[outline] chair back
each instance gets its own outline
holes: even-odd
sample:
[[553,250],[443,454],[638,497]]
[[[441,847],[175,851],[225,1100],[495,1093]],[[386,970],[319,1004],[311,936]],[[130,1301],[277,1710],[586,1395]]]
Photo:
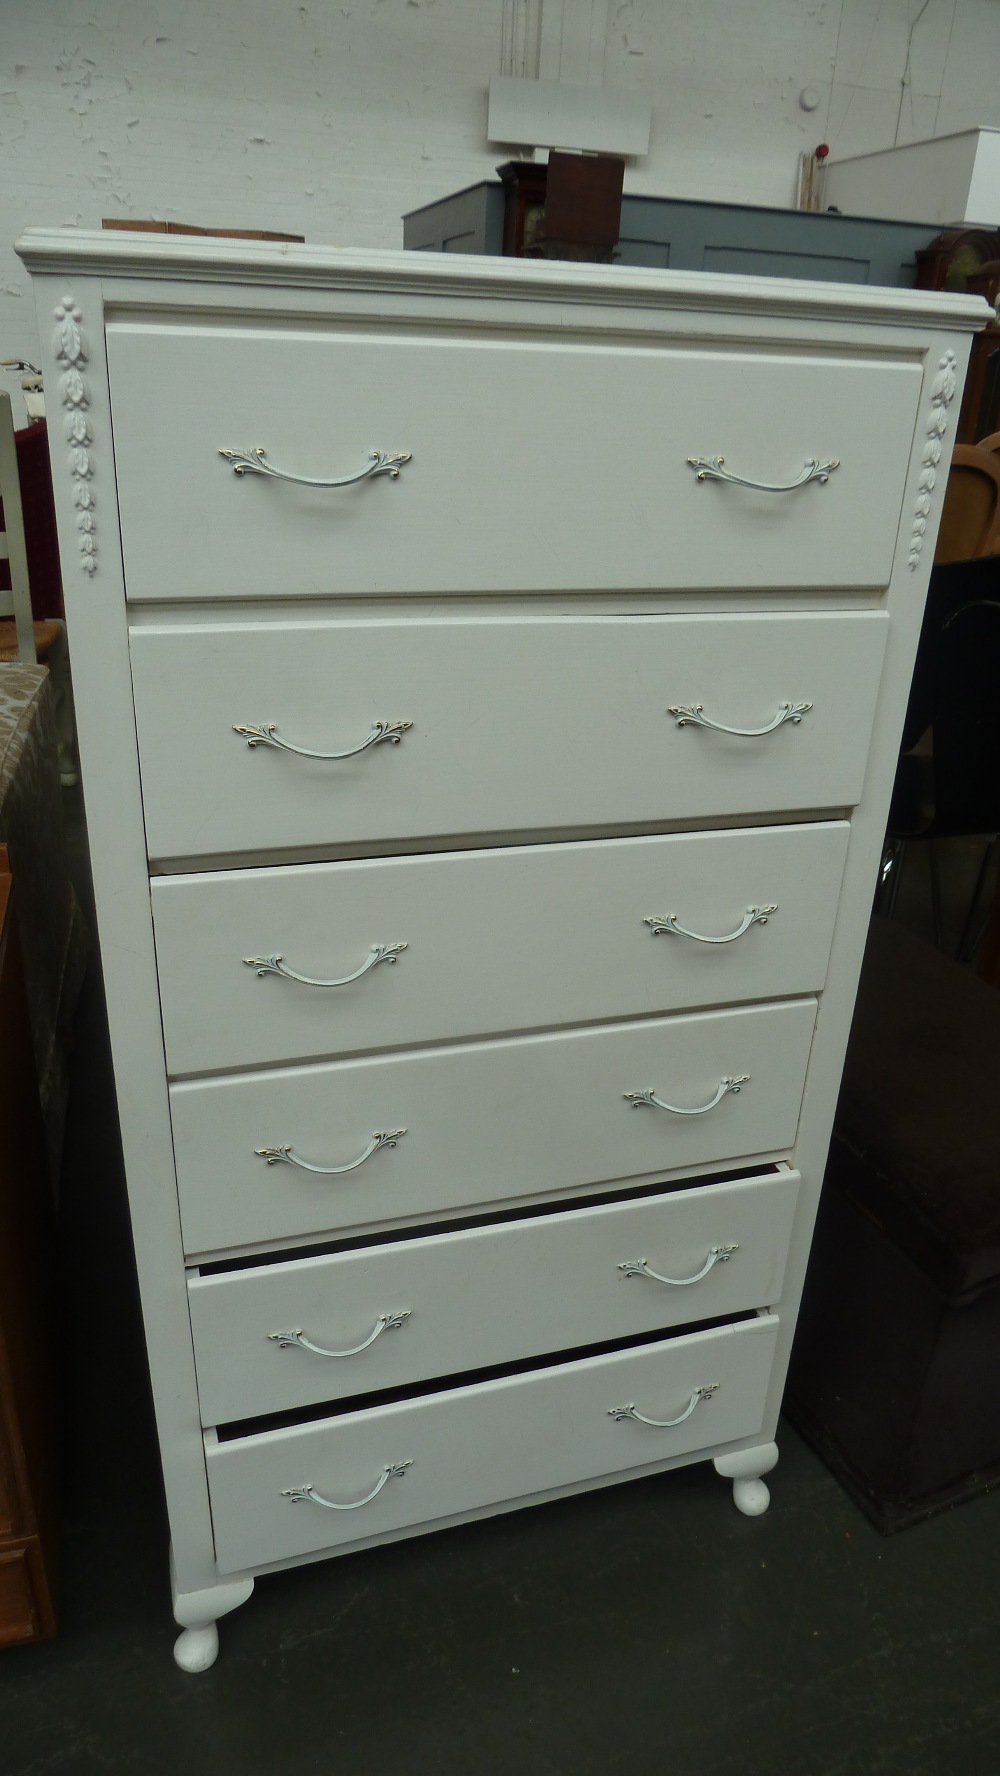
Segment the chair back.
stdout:
[[0,389],[0,528],[0,560],[7,564],[11,589],[0,588],[0,617],[14,618],[19,661],[34,663],[36,659],[35,637],[31,606],[26,546],[16,448],[10,394]]
[[937,629],[932,701],[934,836],[1000,833],[1000,558],[995,568],[995,596],[973,597],[953,608]]
[[934,558],[936,564],[972,559],[1000,551],[1000,456],[993,450],[980,445],[956,445],[952,458]]

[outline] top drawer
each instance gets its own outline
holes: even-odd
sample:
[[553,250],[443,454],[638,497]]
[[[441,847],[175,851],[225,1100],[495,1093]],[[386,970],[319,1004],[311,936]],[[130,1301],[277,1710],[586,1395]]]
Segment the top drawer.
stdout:
[[[108,352],[127,588],[130,599],[321,594],[874,586],[889,577],[922,373],[918,364],[834,354],[680,345],[470,338],[258,323],[238,326],[207,320],[197,323],[109,323]],[[770,487],[795,482],[809,459],[840,461],[828,478],[779,492],[698,479],[687,458],[724,458],[727,472]],[[305,484],[358,475],[374,451],[411,454],[396,480],[383,475],[338,487]],[[259,449],[284,479],[236,473],[220,452]]]

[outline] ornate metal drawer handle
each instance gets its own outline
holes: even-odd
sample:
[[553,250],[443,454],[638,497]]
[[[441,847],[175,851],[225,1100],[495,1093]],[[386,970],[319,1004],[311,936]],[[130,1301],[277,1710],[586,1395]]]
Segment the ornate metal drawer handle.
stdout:
[[708,1103],[694,1108],[681,1107],[666,1103],[655,1096],[652,1089],[639,1092],[628,1092],[623,1095],[633,1108],[645,1105],[650,1105],[677,1115],[691,1116],[702,1115],[716,1107],[728,1093],[738,1094],[743,1084],[750,1080],[750,1075],[723,1078],[716,1092]]
[[411,452],[389,453],[376,450],[369,452],[369,459],[365,467],[355,473],[344,477],[329,479],[311,478],[280,470],[268,461],[264,446],[246,450],[220,448],[219,454],[230,463],[236,476],[258,475],[319,488],[340,488],[383,475],[398,479],[401,467],[411,460]]
[[764,726],[752,729],[734,727],[714,721],[704,716],[702,704],[687,706],[670,706],[667,711],[676,718],[676,724],[680,729],[689,723],[719,732],[740,737],[761,737],[774,731],[787,722],[797,725],[801,722],[802,716],[813,708],[812,702],[783,702],[774,718]]
[[256,1156],[263,1157],[269,1165],[286,1163],[315,1174],[327,1176],[341,1175],[352,1171],[360,1166],[382,1147],[396,1148],[398,1140],[408,1131],[404,1128],[395,1130],[374,1132],[365,1150],[357,1159],[344,1166],[328,1166],[314,1165],[297,1156],[290,1145],[284,1145],[254,1150]]
[[383,1469],[380,1477],[373,1489],[365,1497],[346,1503],[331,1500],[320,1494],[310,1484],[288,1489],[282,1489],[281,1495],[293,1503],[308,1502],[333,1510],[344,1511],[358,1509],[370,1503],[377,1497],[389,1480],[402,1476],[407,1468],[413,1464],[412,1459],[398,1463],[388,1464]]
[[[673,1286],[686,1286],[697,1283],[707,1275],[717,1263],[726,1263],[739,1248],[737,1244],[710,1247],[706,1262],[698,1272],[690,1276],[682,1278],[668,1277],[650,1268],[646,1259],[642,1258],[621,1263],[617,1267],[627,1279],[638,1277],[644,1277]],[[272,1338],[283,1335],[271,1334]]]
[[412,1310],[399,1310],[379,1315],[375,1328],[365,1340],[356,1346],[343,1350],[332,1350],[321,1347],[310,1341],[300,1329],[272,1332],[267,1335],[269,1340],[276,1342],[281,1349],[296,1347],[304,1349],[325,1358],[341,1359],[354,1356],[369,1348],[385,1331],[400,1328],[410,1316]]
[[669,1420],[655,1420],[640,1413],[632,1402],[609,1410],[608,1415],[613,1417],[617,1424],[629,1419],[657,1428],[670,1428],[686,1421],[693,1413],[701,1401],[708,1401],[721,1384],[713,1383],[697,1388],[692,1392],[687,1408],[678,1416]]
[[765,483],[745,478],[735,474],[725,468],[725,460],[722,456],[714,458],[688,457],[687,462],[696,471],[698,481],[716,480],[745,487],[753,490],[774,493],[790,492],[813,481],[826,484],[830,474],[840,466],[839,459],[806,459],[803,469],[797,478],[785,484]]
[[340,752],[320,752],[299,747],[281,738],[276,731],[276,724],[271,723],[258,726],[233,724],[233,731],[247,740],[248,748],[253,749],[259,745],[269,746],[307,758],[330,762],[342,760],[359,755],[365,750],[384,741],[398,746],[404,732],[414,726],[411,720],[376,722],[367,736],[359,745]]
[[779,910],[776,903],[747,908],[743,920],[733,932],[717,937],[701,934],[680,926],[675,914],[645,918],[643,922],[649,926],[654,936],[666,933],[681,935],[703,944],[724,945],[733,942],[741,936],[755,923],[766,924],[769,916]]
[[254,969],[260,979],[270,973],[310,986],[325,988],[345,986],[357,980],[381,962],[394,963],[398,955],[408,947],[406,941],[391,945],[373,945],[365,961],[357,970],[345,977],[326,980],[303,976],[287,966],[280,955],[262,957],[242,958],[243,964]]

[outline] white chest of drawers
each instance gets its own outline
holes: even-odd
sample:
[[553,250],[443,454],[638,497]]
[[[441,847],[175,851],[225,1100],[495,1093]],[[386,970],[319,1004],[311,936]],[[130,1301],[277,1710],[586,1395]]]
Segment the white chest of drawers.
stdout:
[[748,1514],[765,1509],[777,1414],[829,1136],[950,448],[949,424],[980,302],[850,287],[39,231],[20,242],[39,300],[75,689],[125,1155],[170,1522],[178,1662],[197,1671],[216,1657],[216,1619],[249,1597],[256,1573],[711,1457]]

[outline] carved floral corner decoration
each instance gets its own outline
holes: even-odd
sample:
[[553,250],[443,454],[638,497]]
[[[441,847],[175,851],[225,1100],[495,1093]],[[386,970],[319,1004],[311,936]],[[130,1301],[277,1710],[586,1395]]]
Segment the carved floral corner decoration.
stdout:
[[949,349],[940,359],[931,390],[931,408],[926,427],[926,441],[923,448],[908,559],[910,570],[916,569],[922,552],[933,492],[943,451],[943,441],[948,425],[948,409],[957,389],[956,357]]
[[55,357],[63,367],[59,382],[60,399],[66,411],[65,428],[69,446],[69,467],[73,482],[73,493],[82,569],[91,577],[97,569],[96,521],[94,517],[95,501],[91,483],[93,468],[90,448],[93,438],[88,412],[90,395],[83,372],[88,356],[81,327],[82,315],[71,294],[66,294],[53,312],[56,323],[54,346]]

